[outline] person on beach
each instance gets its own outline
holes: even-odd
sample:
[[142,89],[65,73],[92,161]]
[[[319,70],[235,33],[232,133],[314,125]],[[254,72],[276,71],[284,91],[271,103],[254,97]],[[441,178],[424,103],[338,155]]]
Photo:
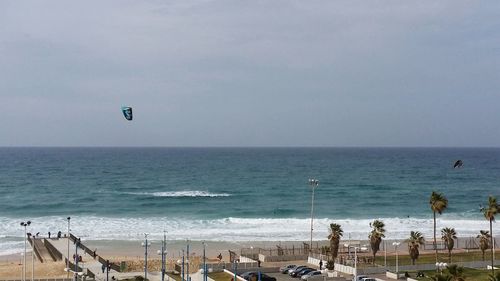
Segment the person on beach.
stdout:
[[320,260],[319,265],[319,269],[322,270],[323,263],[322,260]]
[[105,272],[106,266],[103,264],[102,263],[101,270],[102,268],[102,273],[104,273]]
[[51,237],[51,232],[49,230],[48,235],[49,240]]
[[96,250],[98,249],[94,249],[93,253],[93,257],[95,260],[96,256]]

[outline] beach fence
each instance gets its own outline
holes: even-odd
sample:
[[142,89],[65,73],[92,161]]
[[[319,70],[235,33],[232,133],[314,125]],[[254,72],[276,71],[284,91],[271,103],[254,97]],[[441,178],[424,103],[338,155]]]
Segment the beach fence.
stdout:
[[252,248],[242,248],[240,251],[240,256],[244,256],[254,260],[258,260],[264,262],[277,262],[281,261],[302,260],[306,259],[310,252],[317,253],[321,253],[325,246],[322,244],[326,243],[315,242],[317,243],[313,243],[314,248],[310,250],[309,243],[303,243],[300,245],[291,244],[293,245],[277,245],[271,248],[262,248],[258,247]]

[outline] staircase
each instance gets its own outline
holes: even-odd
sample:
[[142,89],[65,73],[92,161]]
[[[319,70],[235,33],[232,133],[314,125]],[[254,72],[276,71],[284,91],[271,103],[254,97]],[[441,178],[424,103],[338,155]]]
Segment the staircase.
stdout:
[[55,256],[51,255],[44,243],[43,238],[29,238],[29,242],[32,246],[34,250],[34,252],[38,260],[42,263],[45,261],[56,261]]

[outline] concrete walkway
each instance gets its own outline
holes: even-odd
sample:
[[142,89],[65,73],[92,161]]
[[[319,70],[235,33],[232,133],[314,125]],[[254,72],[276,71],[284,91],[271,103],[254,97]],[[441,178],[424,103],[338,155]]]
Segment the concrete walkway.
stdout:
[[[81,268],[86,269],[90,271],[95,274],[95,280],[102,281],[106,281],[106,272],[102,273],[102,264],[99,262],[98,257],[94,258],[90,255],[86,255],[86,260],[78,264]],[[61,238],[57,239],[53,239],[49,241],[63,256],[63,259],[67,258],[68,250],[68,238]],[[121,273],[111,269],[109,272],[109,280],[112,280],[113,275],[117,279],[122,279],[131,278],[139,275],[144,277],[144,272],[125,272]],[[148,276],[147,276],[150,281],[161,281],[161,272],[148,272]],[[72,261],[73,259],[73,255],[75,252],[75,245],[70,239],[69,248],[69,253],[70,257],[69,260]],[[84,250],[79,247],[78,252],[79,255],[84,256]],[[167,276],[165,276],[165,280],[169,280]],[[101,256],[102,258],[106,259],[106,258]]]

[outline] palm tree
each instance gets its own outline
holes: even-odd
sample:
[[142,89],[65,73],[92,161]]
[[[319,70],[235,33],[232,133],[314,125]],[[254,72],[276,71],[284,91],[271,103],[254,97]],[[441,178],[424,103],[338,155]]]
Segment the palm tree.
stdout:
[[369,240],[370,238],[370,243],[373,255],[373,264],[375,264],[375,260],[376,254],[379,251],[382,240],[385,236],[385,228],[384,230],[385,225],[382,221],[378,220],[374,220],[371,224],[370,222],[370,227],[372,227],[372,230],[368,236]]
[[330,244],[331,252],[330,250],[332,261],[333,259],[334,262],[337,257],[339,248],[340,239],[343,235],[343,231],[340,224],[332,223],[331,222],[329,230],[330,232],[328,239],[330,240]]
[[447,269],[453,281],[463,281],[465,280],[463,276],[463,274],[464,268],[455,264],[452,264],[447,266]]
[[454,228],[443,228],[441,231],[443,241],[444,241],[448,250],[449,263],[450,261],[451,263],[451,253],[454,247],[454,239],[457,239],[456,232]]
[[421,233],[417,231],[411,231],[409,239],[407,241],[409,249],[409,253],[412,260],[412,264],[415,265],[415,261],[418,259],[419,255],[419,247],[424,244],[425,240]]
[[430,198],[429,202],[432,212],[433,210],[434,231],[434,239],[433,246],[435,250],[436,264],[438,261],[438,254],[436,238],[436,212],[440,214],[446,209],[448,205],[448,201],[445,196],[441,193],[436,193],[438,192],[433,191]]
[[479,245],[482,252],[482,259],[484,262],[485,258],[485,252],[489,247],[490,249],[490,237],[489,232],[485,230],[481,230],[479,235],[477,235],[477,238],[479,238]]
[[494,270],[494,255],[493,248],[494,246],[492,228],[492,222],[495,221],[495,216],[498,212],[499,207],[497,203],[496,197],[490,196],[489,195],[488,205],[487,207],[483,207],[482,210],[483,213],[485,218],[489,221],[490,225],[490,229],[491,255],[491,263],[492,273],[493,277],[495,275]]

